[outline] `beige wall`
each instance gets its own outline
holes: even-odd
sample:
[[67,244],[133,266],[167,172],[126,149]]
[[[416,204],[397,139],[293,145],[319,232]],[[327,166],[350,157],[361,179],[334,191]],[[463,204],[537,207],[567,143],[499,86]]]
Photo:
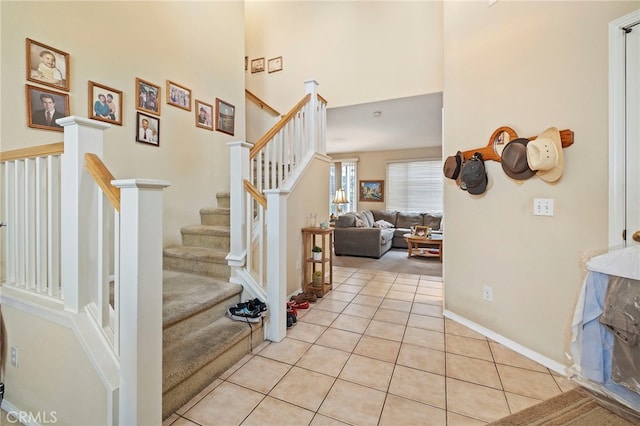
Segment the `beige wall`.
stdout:
[[[442,147],[430,147],[427,148],[396,150],[335,154],[331,156],[333,160],[357,158],[357,180],[381,180],[385,181],[385,196],[386,194],[386,166],[388,161],[408,160],[419,159],[440,159]],[[386,208],[386,202],[357,202],[357,210],[380,210]]]
[[[179,243],[180,227],[199,223],[199,208],[216,206],[215,193],[229,190],[229,157],[226,142],[244,139],[244,4],[239,2],[18,2],[2,1],[1,36],[2,84],[0,146],[1,151],[61,141],[62,133],[29,128],[26,123],[25,92],[25,41],[27,37],[67,52],[70,56],[70,106],[72,115],[88,116],[88,80],[123,91],[123,126],[114,126],[105,133],[104,155],[106,164],[116,178],[154,178],[168,180],[173,185],[164,191],[164,245]],[[216,96],[236,106],[235,136],[195,128],[195,110],[189,112],[166,104],[166,83],[168,79],[191,89],[193,98],[215,105]],[[162,87],[160,147],[135,142],[135,77],[139,77]]]
[[[522,136],[534,136],[551,126],[575,131],[575,144],[565,150],[564,176],[554,185],[535,177],[520,184],[507,177],[497,162],[487,162],[489,186],[485,195],[473,196],[458,189],[452,181],[445,182],[446,243],[444,257],[445,308],[560,363],[568,364],[566,356],[567,331],[583,276],[579,261],[583,251],[607,248],[608,198],[608,22],[638,8],[638,2],[528,2],[502,1],[489,8],[486,2],[444,2],[444,76],[444,155],[485,146],[491,133],[499,126],[510,125]],[[553,217],[532,216],[533,198],[552,198],[555,202]],[[483,285],[493,286],[493,303],[482,301]]]

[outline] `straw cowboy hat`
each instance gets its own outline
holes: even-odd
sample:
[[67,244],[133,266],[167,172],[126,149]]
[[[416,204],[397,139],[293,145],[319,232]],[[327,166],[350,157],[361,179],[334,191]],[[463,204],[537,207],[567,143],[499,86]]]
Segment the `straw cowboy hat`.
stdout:
[[561,177],[564,167],[564,163],[563,152],[560,134],[557,128],[551,127],[538,136],[535,140],[530,141],[527,145],[526,153],[528,165],[531,169],[536,171],[536,175],[547,182],[555,182]]
[[522,180],[529,179],[537,173],[530,168],[527,159],[527,145],[529,144],[529,140],[525,138],[518,138],[508,143],[504,148],[501,155],[501,164],[504,171],[511,178],[518,180]]

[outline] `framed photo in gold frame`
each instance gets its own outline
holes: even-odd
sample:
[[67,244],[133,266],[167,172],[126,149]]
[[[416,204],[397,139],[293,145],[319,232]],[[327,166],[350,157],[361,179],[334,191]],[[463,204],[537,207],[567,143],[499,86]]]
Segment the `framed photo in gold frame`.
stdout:
[[69,54],[31,39],[26,38],[27,80],[59,89],[65,91],[69,91],[69,77],[70,73],[69,60]]
[[154,84],[139,78],[136,78],[135,88],[136,86],[136,109],[157,115],[160,115],[161,99],[161,90],[160,86]]

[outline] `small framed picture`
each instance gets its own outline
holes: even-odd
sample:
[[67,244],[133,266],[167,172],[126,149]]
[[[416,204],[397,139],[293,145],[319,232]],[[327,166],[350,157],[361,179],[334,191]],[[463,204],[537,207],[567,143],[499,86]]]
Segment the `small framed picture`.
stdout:
[[359,201],[372,202],[384,202],[384,180],[359,180]]
[[234,134],[235,110],[234,106],[226,102],[216,98],[216,130],[233,136]]
[[160,119],[137,111],[136,140],[136,141],[153,145],[159,146],[160,142]]
[[244,59],[244,69],[245,71],[248,70],[248,56],[245,56]]
[[156,115],[160,115],[161,95],[161,87],[136,77],[136,109],[148,112]]
[[213,107],[212,105],[196,99],[195,102],[195,120],[196,126],[202,128],[213,131]]
[[118,125],[122,125],[122,91],[102,85],[89,80],[89,104],[88,108],[89,112],[89,118],[106,122]]
[[263,57],[251,60],[251,73],[255,73],[264,71],[265,67],[265,58]]
[[427,226],[422,226],[418,225],[416,226],[415,227],[415,236],[420,237],[427,238],[429,231],[429,227]]
[[167,103],[176,107],[191,111],[191,90],[178,84],[171,81],[167,80]]
[[63,132],[63,127],[54,122],[58,119],[69,116],[69,95],[65,93],[54,92],[40,87],[33,86],[26,84],[27,115],[28,127],[59,131]]
[[57,88],[65,91],[69,90],[69,77],[70,72],[69,61],[69,54],[57,49],[27,38],[26,43],[27,73],[27,80]]
[[273,58],[268,60],[268,73],[272,73],[275,72],[280,71],[283,69],[282,60],[282,56],[278,56],[280,57]]

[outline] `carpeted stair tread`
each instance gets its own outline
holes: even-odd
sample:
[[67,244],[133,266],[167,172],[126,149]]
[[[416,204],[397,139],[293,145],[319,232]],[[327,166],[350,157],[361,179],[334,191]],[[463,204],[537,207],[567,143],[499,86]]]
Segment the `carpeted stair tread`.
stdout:
[[228,226],[212,225],[191,225],[182,228],[181,231],[182,234],[190,234],[207,235],[225,237],[230,237],[230,230]]
[[183,272],[168,270],[163,270],[163,328],[167,327],[212,307],[229,298],[241,294],[242,286],[225,282],[206,276]]
[[230,214],[230,208],[228,207],[211,207],[207,208],[201,208],[199,212],[201,215],[216,214]]
[[205,365],[214,360],[230,348],[237,342],[250,334],[252,330],[257,339],[262,337],[261,323],[253,324],[233,320],[224,317],[190,334],[181,340],[163,349],[163,393],[170,389],[189,377]]
[[163,249],[163,255],[170,257],[218,263],[227,263],[226,257],[229,253],[228,250],[220,250],[211,248],[191,246],[176,246]]

